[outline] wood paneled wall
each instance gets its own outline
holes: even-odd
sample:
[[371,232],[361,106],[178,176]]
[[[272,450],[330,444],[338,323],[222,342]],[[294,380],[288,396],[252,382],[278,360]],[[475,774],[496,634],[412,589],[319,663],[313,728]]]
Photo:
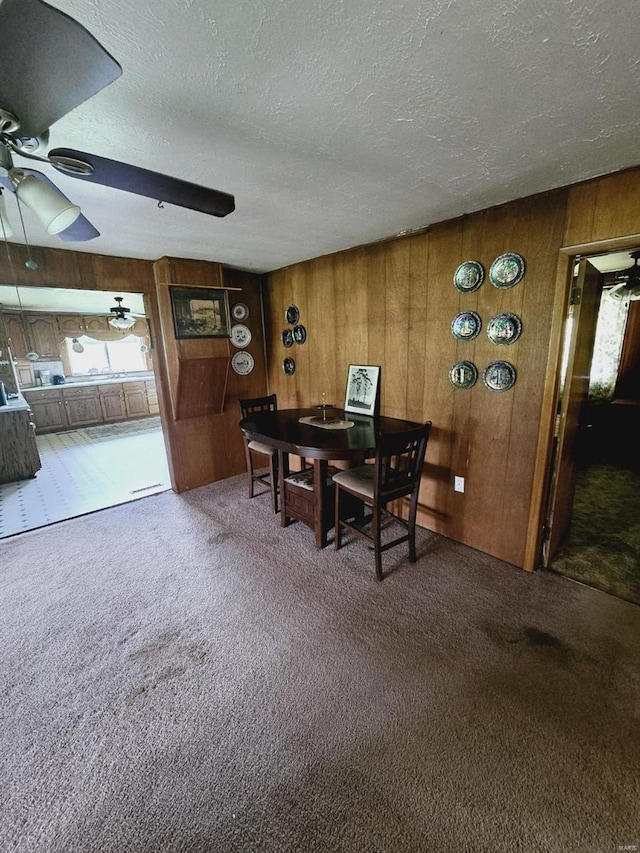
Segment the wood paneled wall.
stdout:
[[[26,251],[23,245],[9,244],[9,252],[0,252],[0,281],[7,284],[143,293],[152,336],[152,355],[173,489],[183,491],[243,472],[246,466],[241,435],[238,426],[240,415],[237,398],[256,396],[266,393],[266,378],[260,277],[253,274],[224,269],[217,264],[182,259],[162,259],[156,262],[45,248],[32,247],[31,253],[38,266],[36,271],[25,269]],[[229,291],[229,303],[245,302],[251,311],[246,323],[254,335],[248,349],[255,359],[255,369],[249,376],[241,377],[229,370],[223,413],[175,421],[171,398],[170,365],[177,345],[169,323],[162,325],[159,307],[158,288],[166,293],[166,284],[170,281],[206,286],[224,286],[235,289]],[[203,355],[221,342],[217,339],[195,342]],[[227,353],[230,344],[223,341]],[[158,269],[158,283],[154,274]]]
[[[161,333],[158,345],[165,390],[164,422],[166,439],[169,445],[174,489],[182,491],[232,476],[247,470],[242,437],[238,424],[240,419],[239,398],[258,396],[266,393],[266,372],[261,300],[260,278],[254,274],[224,269],[218,264],[184,259],[164,258],[155,263],[156,286],[155,302],[160,314],[159,326]],[[204,287],[228,286],[229,306],[242,302],[248,306],[249,316],[245,323],[251,330],[252,340],[246,350],[254,357],[255,369],[247,376],[238,376],[227,363],[235,350],[227,339],[209,339],[177,341],[174,335],[168,287],[171,283]],[[175,404],[179,381],[180,362],[189,357],[202,360],[213,359],[228,366],[223,411],[196,417],[180,417]],[[202,401],[193,400],[194,408]],[[203,389],[202,393],[209,393],[210,389]]]
[[[540,524],[559,339],[567,287],[567,259],[559,263],[563,246],[604,241],[629,246],[640,229],[640,169],[577,186],[532,197],[431,227],[423,233],[338,253],[274,272],[268,275],[266,308],[270,392],[277,392],[280,406],[317,404],[324,390],[330,401],[342,406],[348,363],[366,363],[382,365],[381,414],[434,422],[420,495],[419,524],[518,566],[533,570],[537,562],[536,529]],[[526,273],[521,283],[507,291],[493,287],[488,280],[473,294],[459,294],[452,281],[457,266],[465,260],[480,260],[487,272],[495,256],[513,250],[526,258]],[[489,341],[484,331],[492,315],[505,311],[516,312],[524,324],[521,338],[511,346],[499,347]],[[517,368],[517,385],[507,393],[496,393],[485,389],[480,375],[488,362],[504,358]],[[284,349],[280,338],[288,304],[297,304],[309,336],[305,345]],[[459,311],[469,309],[479,312],[484,328],[476,341],[458,342],[450,332],[451,321]],[[462,359],[476,363],[480,377],[475,387],[467,391],[453,389],[447,376],[451,365]],[[296,374],[286,377],[280,365],[287,354],[296,359]],[[453,491],[454,475],[465,477],[465,494]]]
[[[381,414],[433,423],[420,498],[419,524],[518,565],[522,564],[541,400],[546,368],[545,340],[549,334],[557,258],[563,235],[566,192],[549,196],[527,200],[434,227],[426,233],[340,253],[273,273],[268,278],[269,351],[273,354],[269,369],[269,384],[282,406],[318,403],[324,390],[332,402],[342,405],[348,363],[381,364]],[[474,294],[462,294],[453,286],[453,273],[464,260],[478,259],[487,271],[493,259],[504,251],[518,251],[527,261],[524,282],[509,290],[499,290],[486,281]],[[507,348],[491,344],[483,331],[475,341],[457,341],[450,332],[453,317],[461,310],[477,310],[485,326],[492,315],[509,310],[521,316],[524,331],[519,341]],[[504,357],[513,363],[519,375],[514,390],[500,394],[486,390],[481,380],[469,391],[454,390],[448,372],[456,360],[473,360],[480,373],[486,364]],[[286,306],[296,303],[308,333],[307,343],[285,350],[280,340]],[[296,358],[295,375],[286,377],[280,366],[286,354]],[[465,494],[453,492],[453,476],[465,477]]]

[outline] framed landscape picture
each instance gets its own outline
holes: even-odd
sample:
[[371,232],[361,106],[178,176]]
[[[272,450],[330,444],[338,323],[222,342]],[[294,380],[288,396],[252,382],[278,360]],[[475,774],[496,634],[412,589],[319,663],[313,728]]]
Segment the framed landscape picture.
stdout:
[[176,339],[216,337],[230,337],[230,323],[227,291],[223,289],[169,286]]
[[347,379],[344,411],[358,413],[371,416],[377,414],[380,374],[380,366],[372,365],[349,365]]

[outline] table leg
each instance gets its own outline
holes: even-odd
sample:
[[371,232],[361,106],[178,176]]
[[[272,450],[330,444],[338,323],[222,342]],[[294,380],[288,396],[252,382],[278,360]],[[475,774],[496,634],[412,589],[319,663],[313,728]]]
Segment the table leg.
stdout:
[[288,526],[288,519],[286,513],[285,486],[284,481],[289,474],[289,454],[279,449],[278,454],[279,471],[278,476],[279,483],[280,505],[281,527],[285,527]]
[[325,522],[325,497],[327,470],[328,464],[327,460],[319,459],[314,459],[314,490],[315,494],[314,505],[314,517],[315,537],[317,548],[324,548],[327,543],[327,526]]

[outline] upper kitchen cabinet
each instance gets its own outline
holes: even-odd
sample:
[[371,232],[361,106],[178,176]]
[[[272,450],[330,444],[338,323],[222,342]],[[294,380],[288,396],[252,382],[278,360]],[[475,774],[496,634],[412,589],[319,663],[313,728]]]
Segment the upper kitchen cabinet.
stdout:
[[31,351],[36,352],[41,359],[60,359],[60,335],[56,317],[52,315],[46,315],[26,314],[24,318],[27,335],[27,340],[31,346]]
[[59,347],[61,336],[59,332],[56,317],[53,315],[22,313],[3,310],[3,317],[6,336],[14,358],[23,360],[29,352],[37,353],[41,360],[56,360],[60,358]]
[[58,314],[57,317],[58,327],[62,337],[81,337],[86,332],[85,317],[75,314],[68,315]]
[[22,315],[18,313],[12,313],[5,311],[3,313],[4,327],[7,340],[14,358],[20,359],[24,359],[29,349],[27,345],[27,338]]

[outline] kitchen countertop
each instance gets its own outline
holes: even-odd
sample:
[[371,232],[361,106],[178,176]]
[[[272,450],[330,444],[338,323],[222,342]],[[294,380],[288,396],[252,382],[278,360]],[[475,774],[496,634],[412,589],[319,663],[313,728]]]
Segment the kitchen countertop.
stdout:
[[119,384],[132,382],[149,381],[154,381],[155,378],[153,373],[138,375],[130,375],[119,377],[106,377],[77,380],[68,380],[61,384],[49,383],[45,385],[32,386],[21,389],[26,392],[33,391],[39,391],[49,389],[59,389],[80,387],[96,385]]
[[8,400],[6,406],[0,406],[0,414],[26,410],[30,410],[30,407],[22,395],[19,395],[17,398]]

